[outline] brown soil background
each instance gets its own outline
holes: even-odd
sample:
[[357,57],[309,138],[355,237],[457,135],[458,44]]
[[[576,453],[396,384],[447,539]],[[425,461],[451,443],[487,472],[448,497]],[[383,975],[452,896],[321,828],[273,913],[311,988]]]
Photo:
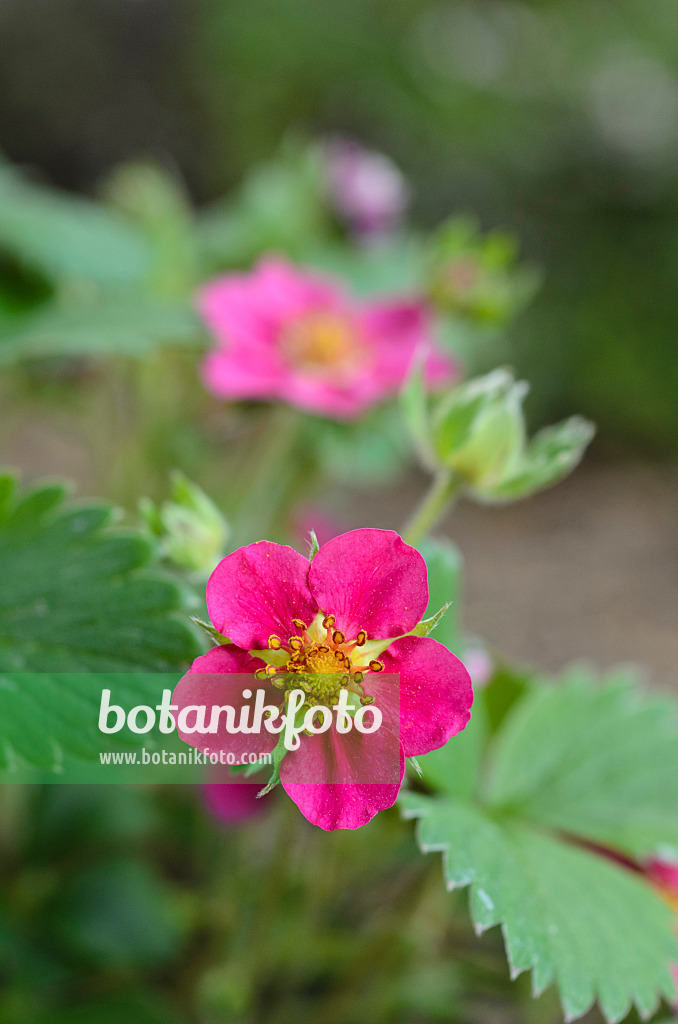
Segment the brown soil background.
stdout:
[[[651,684],[678,690],[678,472],[671,467],[642,464],[600,465],[588,463],[561,485],[528,501],[502,507],[482,507],[463,500],[437,530],[453,539],[465,557],[464,620],[467,631],[483,637],[494,649],[519,663],[555,671],[573,662],[584,660],[604,669],[629,662],[644,667]],[[425,487],[424,479],[413,476],[398,487],[381,494],[337,494],[335,511],[349,527],[364,525],[399,527]]]

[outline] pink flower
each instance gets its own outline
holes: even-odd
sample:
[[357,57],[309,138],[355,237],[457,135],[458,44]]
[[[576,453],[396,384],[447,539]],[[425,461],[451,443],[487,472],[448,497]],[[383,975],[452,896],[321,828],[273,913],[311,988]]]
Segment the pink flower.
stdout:
[[393,161],[384,154],[366,149],[355,140],[341,137],[327,139],[323,147],[326,170],[328,195],[339,216],[357,235],[382,236],[391,233],[401,223],[409,203],[409,189],[405,178]]
[[663,891],[672,896],[678,905],[678,863],[658,859],[654,859],[645,864],[645,872],[648,878]]
[[[304,688],[309,705],[334,706],[343,687],[363,706],[374,702],[383,716],[384,726],[367,736],[354,729],[342,735],[334,726],[327,732],[301,737],[299,748],[287,752],[281,764],[281,784],[309,821],[325,829],[358,828],[396,801],[404,772],[404,759],[441,747],[468,723],[473,696],[470,678],[460,660],[434,639],[408,635],[423,617],[428,601],[427,569],[422,556],[391,530],[361,529],[340,535],[322,546],[311,563],[292,548],[263,541],[238,549],[221,561],[207,584],[207,605],[213,625],[233,642],[198,658],[176,688],[173,700],[180,710],[201,705],[244,707],[242,674],[257,672],[267,705],[280,706],[290,689]],[[278,737],[263,730],[255,736],[224,731],[206,737],[178,729],[183,739],[203,750],[226,751],[237,759],[256,748],[262,753],[275,747]],[[355,765],[362,774],[358,783],[335,780],[356,778]]]
[[[666,902],[677,915],[678,913],[678,863],[666,861],[657,858],[650,861],[645,865],[644,870],[647,878],[659,888],[662,896]],[[672,969],[678,990],[678,965],[674,965]],[[678,1000],[675,1008],[678,1012]]]
[[345,294],[338,285],[301,270],[278,258],[264,258],[251,273],[226,275],[205,286],[198,295],[199,311],[218,342],[217,348],[208,355],[203,366],[204,383],[215,396],[232,400],[277,400],[334,418],[352,418],[395,392],[403,382],[417,352],[428,353],[426,367],[428,384],[445,384],[456,372],[452,360],[435,347],[427,308],[421,301],[359,302]]
[[471,678],[475,689],[477,690],[485,687],[490,681],[494,672],[494,663],[492,658],[488,651],[483,647],[479,645],[467,647],[464,651],[464,663]]
[[232,826],[241,824],[254,818],[266,811],[268,798],[258,799],[259,786],[248,782],[230,782],[208,782],[203,785],[203,794],[205,803],[212,816],[225,825]]
[[345,531],[344,527],[332,513],[319,505],[305,504],[295,510],[292,522],[293,535],[299,539],[300,546],[307,545],[312,531],[314,532],[319,543],[323,544]]

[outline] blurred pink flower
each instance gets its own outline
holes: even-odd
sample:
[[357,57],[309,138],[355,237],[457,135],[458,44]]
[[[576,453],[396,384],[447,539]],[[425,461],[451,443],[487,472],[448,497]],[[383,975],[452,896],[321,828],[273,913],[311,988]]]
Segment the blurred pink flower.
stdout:
[[260,790],[261,786],[251,782],[207,782],[202,786],[204,801],[212,816],[225,825],[237,825],[253,819],[266,812],[268,805],[269,797],[258,798],[257,795]]
[[[647,878],[658,887],[665,901],[678,916],[678,863],[657,858],[649,861],[645,866],[644,870]],[[678,965],[675,965],[672,969],[678,990]],[[675,1007],[678,1013],[678,998]]]
[[[437,749],[468,724],[473,696],[471,681],[461,661],[433,638],[408,635],[424,615],[428,601],[427,567],[421,555],[392,531],[362,528],[337,537],[322,546],[311,562],[290,547],[263,541],[239,549],[225,557],[207,582],[207,605],[213,625],[233,642],[200,656],[175,688],[174,699],[180,710],[204,706],[230,706],[241,714],[253,690],[242,689],[243,675],[257,672],[266,706],[280,707],[291,690],[303,687],[309,707],[336,705],[342,687],[360,704],[376,703],[385,724],[372,734],[332,729],[304,737],[297,749],[289,750],[281,762],[281,785],[308,820],[324,829],[358,828],[395,802],[403,779],[405,758]],[[232,733],[222,726],[205,741],[205,735],[179,726],[179,734],[188,744],[233,757],[238,764],[251,750],[272,751],[279,738],[270,732]],[[273,653],[276,663],[264,660]]]
[[480,689],[485,687],[491,679],[494,671],[494,663],[492,658],[488,651],[483,647],[479,646],[470,646],[464,650],[463,655],[465,665],[473,683],[474,689]]
[[648,862],[645,867],[645,872],[648,878],[664,892],[675,900],[678,910],[678,863],[671,862],[656,858]]
[[435,345],[429,311],[423,302],[396,300],[363,303],[350,297],[337,285],[277,258],[263,258],[251,273],[226,275],[203,287],[198,297],[199,311],[218,343],[206,359],[202,370],[206,387],[216,396],[232,400],[277,400],[334,418],[352,418],[399,390],[417,354],[424,353],[427,381],[431,386],[446,384],[457,372],[453,360]]
[[319,544],[323,544],[342,533],[346,532],[346,528],[330,512],[319,505],[305,504],[295,510],[292,524],[293,532],[300,542],[299,546],[308,544],[311,532],[315,533]]
[[405,177],[391,159],[382,153],[366,149],[355,140],[339,136],[327,139],[322,146],[326,169],[328,197],[340,218],[358,235],[375,237],[389,234],[401,223],[409,204],[410,191]]

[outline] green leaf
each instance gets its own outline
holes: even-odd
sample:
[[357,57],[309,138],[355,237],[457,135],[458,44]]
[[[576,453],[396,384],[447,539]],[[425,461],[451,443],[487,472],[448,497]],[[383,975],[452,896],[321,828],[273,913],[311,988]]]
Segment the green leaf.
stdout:
[[559,424],[544,429],[536,434],[528,446],[515,473],[493,488],[489,497],[498,500],[511,500],[526,496],[555,484],[568,475],[580,462],[588,445],[594,437],[595,431],[593,424],[581,417],[575,416]]
[[17,255],[50,278],[58,281],[73,280],[115,285],[137,283],[145,279],[149,269],[150,248],[141,234],[119,214],[89,200],[28,183],[10,168],[0,166],[0,247]]
[[407,427],[419,458],[425,466],[435,466],[435,460],[431,451],[430,431],[427,395],[424,379],[424,369],[423,360],[419,359],[413,366],[400,393],[400,404]]
[[20,315],[0,317],[0,364],[13,362],[19,359],[60,355],[144,355],[160,344],[194,344],[200,341],[201,335],[197,320],[187,303],[146,298],[138,294],[125,291],[120,293],[91,294],[86,301],[74,300],[44,304],[33,311]]
[[661,996],[676,998],[668,965],[678,961],[674,919],[658,899],[651,884],[640,875],[587,845],[596,844],[640,861],[654,854],[678,851],[678,717],[674,703],[660,696],[642,697],[632,676],[619,670],[597,685],[589,672],[578,668],[554,685],[533,680],[520,697],[522,687],[515,688],[508,711],[497,708],[498,679],[476,699],[470,726],[440,750],[420,758],[424,785],[440,795],[403,794],[401,800],[407,816],[421,818],[417,837],[422,851],[442,850],[449,887],[471,886],[471,911],[479,931],[501,923],[513,974],[532,968],[535,993],[556,982],[568,1018],[582,1015],[597,998],[609,1022],[623,1018],[633,1002],[643,1015],[652,1012]]
[[[429,622],[432,618],[437,619],[429,630],[435,638],[455,653],[460,654],[462,647],[460,624],[460,595],[462,564],[461,554],[449,540],[427,539],[418,546],[427,564],[429,588],[429,603],[426,614]],[[444,616],[435,610],[445,608]]]
[[159,694],[162,688],[154,674],[178,672],[201,652],[191,629],[175,615],[184,601],[180,587],[151,568],[153,544],[138,532],[113,527],[114,511],[108,504],[66,505],[63,485],[43,485],[22,491],[8,486],[9,476],[0,477],[0,538],[0,682],[0,764],[5,767],[17,752],[30,765],[51,768],[62,754],[90,755],[103,745],[93,710],[102,693],[96,673],[120,673],[120,684],[131,698],[150,689]]
[[631,676],[621,672],[611,676],[600,687],[586,670],[577,670],[555,685],[537,687],[513,709],[498,737],[487,786],[487,799],[495,807],[508,807],[523,818],[617,848],[636,858],[648,856],[670,845],[678,854],[678,716],[674,701],[658,696],[641,698]]
[[674,1000],[675,988],[669,965],[678,959],[678,943],[674,937],[672,915],[648,885],[627,870],[591,852],[577,848],[510,819],[493,819],[488,813],[452,798],[443,801],[409,793],[403,800],[406,816],[420,818],[417,835],[422,851],[444,850],[445,878],[449,889],[470,886],[471,914],[478,933],[501,924],[512,977],[531,969],[534,994],[538,994],[555,981],[559,988],[566,1017],[569,1021],[586,1013],[597,999],[608,1021],[621,1021],[635,1003],[642,1015],[653,1013],[661,996]]
[[480,775],[489,729],[489,724],[485,698],[485,693],[476,694],[473,705],[471,720],[464,730],[442,747],[418,758],[423,775],[424,782],[436,790],[449,795],[471,799],[477,795],[480,781]]
[[106,198],[139,225],[150,247],[150,265],[149,282],[156,294],[168,296],[181,296],[190,293],[199,282],[197,260],[196,231],[189,201],[180,181],[161,166],[144,162],[136,162],[122,165],[115,170],[105,189]]

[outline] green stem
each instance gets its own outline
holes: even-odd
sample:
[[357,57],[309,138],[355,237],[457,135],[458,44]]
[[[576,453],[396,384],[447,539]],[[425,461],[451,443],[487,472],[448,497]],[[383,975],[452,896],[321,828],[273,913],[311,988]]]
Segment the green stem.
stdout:
[[291,456],[303,419],[299,413],[287,406],[281,405],[273,408],[264,429],[263,444],[254,457],[255,471],[251,486],[238,511],[234,534],[239,544],[264,538],[274,523],[289,483]]
[[405,542],[414,546],[430,533],[449,506],[461,486],[459,478],[449,470],[440,470],[433,480],[427,493],[402,530],[402,536]]

